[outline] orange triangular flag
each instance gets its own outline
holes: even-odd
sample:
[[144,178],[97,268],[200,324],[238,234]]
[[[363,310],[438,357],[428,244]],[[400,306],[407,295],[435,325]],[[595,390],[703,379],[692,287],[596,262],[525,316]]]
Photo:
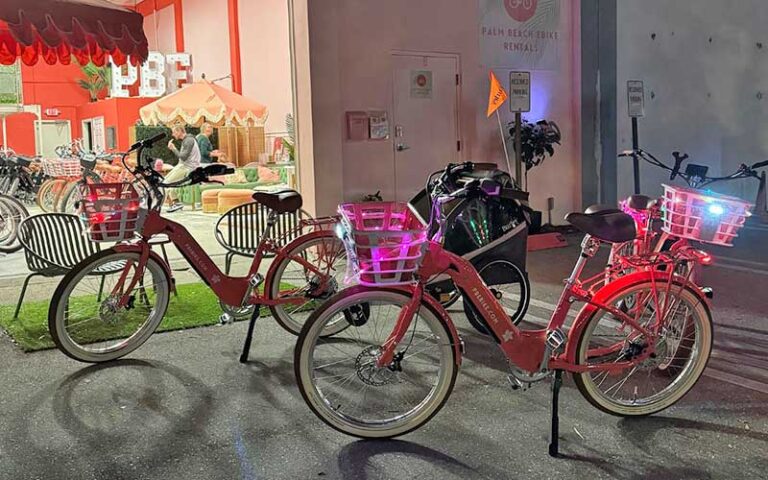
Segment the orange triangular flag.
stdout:
[[505,102],[508,97],[507,93],[504,89],[499,81],[492,71],[490,71],[490,91],[487,115],[489,117]]

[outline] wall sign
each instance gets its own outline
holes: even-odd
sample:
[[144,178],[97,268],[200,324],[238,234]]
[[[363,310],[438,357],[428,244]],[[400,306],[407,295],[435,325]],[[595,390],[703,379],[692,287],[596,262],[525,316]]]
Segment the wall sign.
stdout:
[[627,85],[628,113],[630,117],[644,117],[644,87],[642,81],[632,80],[628,80]]
[[390,131],[387,111],[373,111],[368,113],[369,123],[369,138],[372,140],[387,140],[390,136]]
[[139,81],[139,96],[156,98],[177,90],[187,83],[192,82],[191,71],[191,55],[187,53],[177,53],[166,55],[156,52],[150,52],[147,60],[141,67],[139,76],[139,68],[129,63],[121,67],[114,64],[110,57],[112,76],[111,97],[130,97],[131,95],[127,88],[133,86]]
[[509,103],[511,112],[529,112],[531,109],[531,89],[530,72],[510,72]]
[[432,71],[424,70],[411,70],[411,83],[410,94],[411,98],[417,98],[430,99],[432,98],[433,84],[433,80]]
[[480,22],[479,30],[482,64],[487,67],[500,69],[515,68],[530,70],[558,70],[560,66],[560,50],[564,48],[561,21],[561,0],[480,0],[478,5]]

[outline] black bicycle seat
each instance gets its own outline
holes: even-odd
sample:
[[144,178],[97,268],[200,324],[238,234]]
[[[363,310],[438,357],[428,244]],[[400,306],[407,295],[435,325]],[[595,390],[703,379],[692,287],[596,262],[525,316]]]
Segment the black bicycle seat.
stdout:
[[635,220],[629,215],[622,212],[602,212],[590,214],[585,214],[574,212],[566,215],[565,219],[572,225],[583,232],[604,241],[614,243],[621,243],[633,240],[636,236]]
[[601,204],[593,204],[586,208],[584,212],[585,214],[606,213],[618,213],[622,211],[614,206],[612,206]]
[[300,209],[303,204],[302,196],[297,192],[290,189],[274,192],[254,192],[252,196],[253,200],[262,204],[280,214],[294,212]]
[[642,211],[650,209],[656,201],[656,200],[644,195],[638,194],[630,195],[626,200],[628,207],[638,211]]

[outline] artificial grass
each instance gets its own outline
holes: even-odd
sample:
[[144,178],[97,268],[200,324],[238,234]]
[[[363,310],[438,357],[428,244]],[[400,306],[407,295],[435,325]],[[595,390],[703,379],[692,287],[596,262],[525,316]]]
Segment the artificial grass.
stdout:
[[[207,286],[201,283],[185,284],[177,286],[178,298],[171,294],[169,305],[165,316],[156,331],[160,332],[207,326],[218,324],[218,320],[221,312],[217,298]],[[48,315],[49,301],[24,302],[18,319],[14,320],[13,313],[16,305],[0,305],[0,325],[24,351],[33,351],[53,348],[54,344],[48,330]],[[105,339],[101,333],[91,330],[88,335],[93,335],[93,341]],[[260,316],[271,316],[270,310],[266,307],[261,307]],[[109,338],[119,338],[112,329]],[[95,298],[82,297],[86,300],[95,302]]]

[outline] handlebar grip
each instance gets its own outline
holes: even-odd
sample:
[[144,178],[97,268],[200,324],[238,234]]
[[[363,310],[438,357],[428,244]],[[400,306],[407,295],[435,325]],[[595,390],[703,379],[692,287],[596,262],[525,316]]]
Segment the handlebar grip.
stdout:
[[686,160],[689,156],[687,153],[682,155],[677,151],[673,151],[672,154],[675,160],[675,164],[670,175],[670,181],[674,180],[679,173],[680,167],[685,159]]
[[768,160],[767,160],[753,164],[750,168],[754,170],[755,169],[764,168],[762,167],[768,166]]
[[165,138],[165,133],[161,132],[147,139],[142,140],[137,142],[130,147],[131,151],[135,150],[141,147],[143,148],[150,147],[156,142]]

